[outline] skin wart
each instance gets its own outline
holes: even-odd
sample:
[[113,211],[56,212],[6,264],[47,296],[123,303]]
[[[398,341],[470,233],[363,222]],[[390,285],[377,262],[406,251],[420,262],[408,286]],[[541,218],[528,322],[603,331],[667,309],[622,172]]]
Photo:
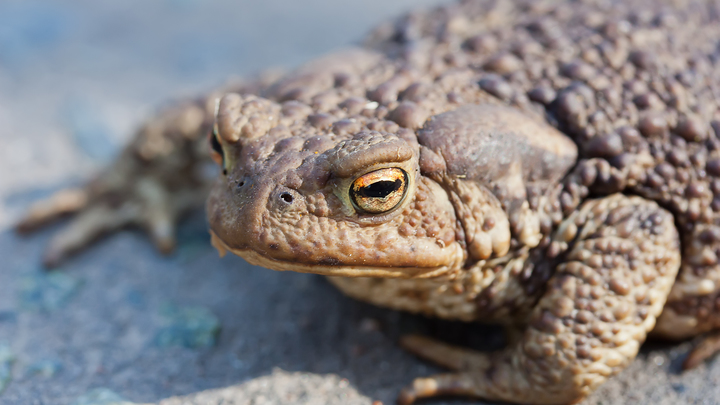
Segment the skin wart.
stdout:
[[[456,320],[502,323],[521,331],[504,350],[483,354],[417,336],[405,336],[400,343],[410,351],[451,371],[415,381],[400,393],[400,404],[438,395],[460,395],[516,403],[553,404],[576,403],[627,366],[649,334],[682,340],[720,327],[720,199],[720,51],[720,4],[716,1],[596,1],[556,2],[476,0],[411,13],[372,31],[364,46],[326,56],[281,76],[267,74],[170,107],[147,122],[114,165],[85,188],[66,191],[34,206],[18,229],[29,232],[66,213],[78,215],[50,244],[44,261],[53,266],[104,233],[129,225],[145,227],[161,250],[173,249],[175,219],[205,199],[214,247],[266,268],[323,274],[347,295],[382,306]],[[687,358],[686,367],[694,366],[718,349],[720,338],[712,334]],[[213,181],[201,176],[203,164],[212,157],[222,172]]]

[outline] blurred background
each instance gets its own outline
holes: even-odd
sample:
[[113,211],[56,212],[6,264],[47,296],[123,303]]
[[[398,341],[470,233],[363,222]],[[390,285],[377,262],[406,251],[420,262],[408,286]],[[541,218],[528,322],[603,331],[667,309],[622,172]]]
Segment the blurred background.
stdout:
[[[274,272],[251,266],[235,256],[220,260],[209,244],[203,213],[197,213],[180,227],[178,252],[169,257],[159,256],[141,233],[123,232],[106,239],[50,274],[39,267],[42,249],[59,225],[25,238],[17,237],[9,228],[29,203],[61,188],[82,183],[113,158],[139,123],[165,101],[201,93],[232,78],[268,67],[290,67],[358,40],[373,26],[412,7],[425,7],[443,0],[368,0],[352,2],[328,0],[120,0],[0,0],[0,404],[100,405],[136,403],[187,404],[365,404],[392,403],[400,388],[414,378],[441,371],[405,353],[396,346],[398,335],[412,331],[479,348],[497,347],[502,337],[479,326],[442,322],[371,307],[342,296],[320,276]],[[720,366],[703,367],[681,375],[675,372],[690,344],[646,347],[640,357],[622,376],[603,386],[586,404],[648,403],[715,403],[720,396]],[[479,402],[436,400],[431,404],[466,404]]]
[[161,102],[206,91],[232,78],[270,67],[290,67],[358,40],[374,25],[415,6],[441,3],[437,0],[371,0],[359,2],[269,0],[265,1],[209,0],[106,1],[80,0],[47,1],[39,0],[0,0],[0,196],[0,225],[7,225],[18,209],[7,197],[28,189],[55,185],[59,182],[86,177],[115,154],[141,120],[151,114]]

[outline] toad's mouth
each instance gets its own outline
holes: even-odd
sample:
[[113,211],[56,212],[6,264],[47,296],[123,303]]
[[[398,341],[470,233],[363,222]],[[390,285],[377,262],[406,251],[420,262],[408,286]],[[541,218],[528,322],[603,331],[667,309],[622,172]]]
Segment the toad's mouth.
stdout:
[[230,247],[210,229],[211,243],[218,251],[222,258],[229,252],[241,257],[251,264],[278,271],[293,271],[303,273],[309,273],[330,276],[353,277],[398,278],[432,278],[446,273],[450,270],[450,266],[419,267],[385,267],[350,265],[346,266],[340,265],[310,264],[274,259],[263,255],[251,249],[239,249]]

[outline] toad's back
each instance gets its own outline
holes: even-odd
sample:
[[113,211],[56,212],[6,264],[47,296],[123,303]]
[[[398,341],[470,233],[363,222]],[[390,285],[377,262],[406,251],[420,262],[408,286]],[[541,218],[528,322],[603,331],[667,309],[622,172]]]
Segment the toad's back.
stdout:
[[[311,63],[258,93],[275,101],[298,100],[311,105],[316,111],[333,110],[339,104],[348,117],[369,99],[381,105],[375,116],[388,118],[407,128],[419,129],[430,116],[491,97],[548,121],[577,142],[581,159],[605,160],[608,164],[604,187],[595,186],[595,193],[629,192],[657,201],[673,212],[688,233],[694,221],[711,223],[720,202],[713,203],[713,193],[720,191],[720,183],[712,181],[720,174],[720,19],[720,2],[714,1],[578,1],[559,4],[551,1],[465,1],[427,12],[415,12],[375,30],[365,43],[382,54],[341,55]],[[577,195],[563,196],[564,204],[577,206]]]
[[[683,243],[683,259],[679,277],[656,332],[675,337],[688,336],[720,326],[720,270],[717,263],[720,252],[720,1],[581,1],[562,4],[547,2],[466,1],[433,12],[413,14],[375,30],[368,44],[425,72],[426,80],[477,80],[481,89],[500,100],[543,117],[577,142],[579,152],[578,171],[587,176],[574,187],[567,187],[558,198],[564,212],[574,209],[585,196],[622,192],[652,199],[674,214]],[[378,101],[430,103],[421,96],[422,80],[393,88],[380,93]],[[448,98],[457,96],[449,91]]]

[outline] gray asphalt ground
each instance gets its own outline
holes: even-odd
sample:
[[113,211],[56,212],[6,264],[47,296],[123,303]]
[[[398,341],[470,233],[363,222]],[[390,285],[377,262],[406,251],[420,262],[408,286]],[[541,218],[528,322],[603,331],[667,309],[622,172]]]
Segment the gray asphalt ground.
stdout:
[[[204,91],[230,78],[271,66],[292,66],[357,40],[373,25],[410,7],[432,4],[433,0],[297,1],[180,0],[64,1],[0,0],[0,391],[0,404],[97,405],[121,402],[176,404],[355,404],[392,403],[399,389],[415,377],[441,371],[406,354],[395,344],[402,333],[416,332],[481,349],[497,347],[502,340],[498,331],[480,326],[437,321],[372,307],[346,298],[319,276],[273,272],[252,266],[233,256],[220,260],[210,246],[202,213],[197,213],[182,225],[178,252],[169,258],[157,255],[141,234],[129,231],[109,237],[50,276],[43,273],[38,262],[44,245],[57,226],[27,238],[19,238],[8,229],[30,202],[64,186],[80,184],[113,157],[135,126],[165,100]],[[649,343],[629,369],[602,387],[583,404],[720,404],[720,360],[715,360],[682,375],[678,369],[691,343],[678,344]],[[455,400],[434,400],[427,404],[478,403]]]

